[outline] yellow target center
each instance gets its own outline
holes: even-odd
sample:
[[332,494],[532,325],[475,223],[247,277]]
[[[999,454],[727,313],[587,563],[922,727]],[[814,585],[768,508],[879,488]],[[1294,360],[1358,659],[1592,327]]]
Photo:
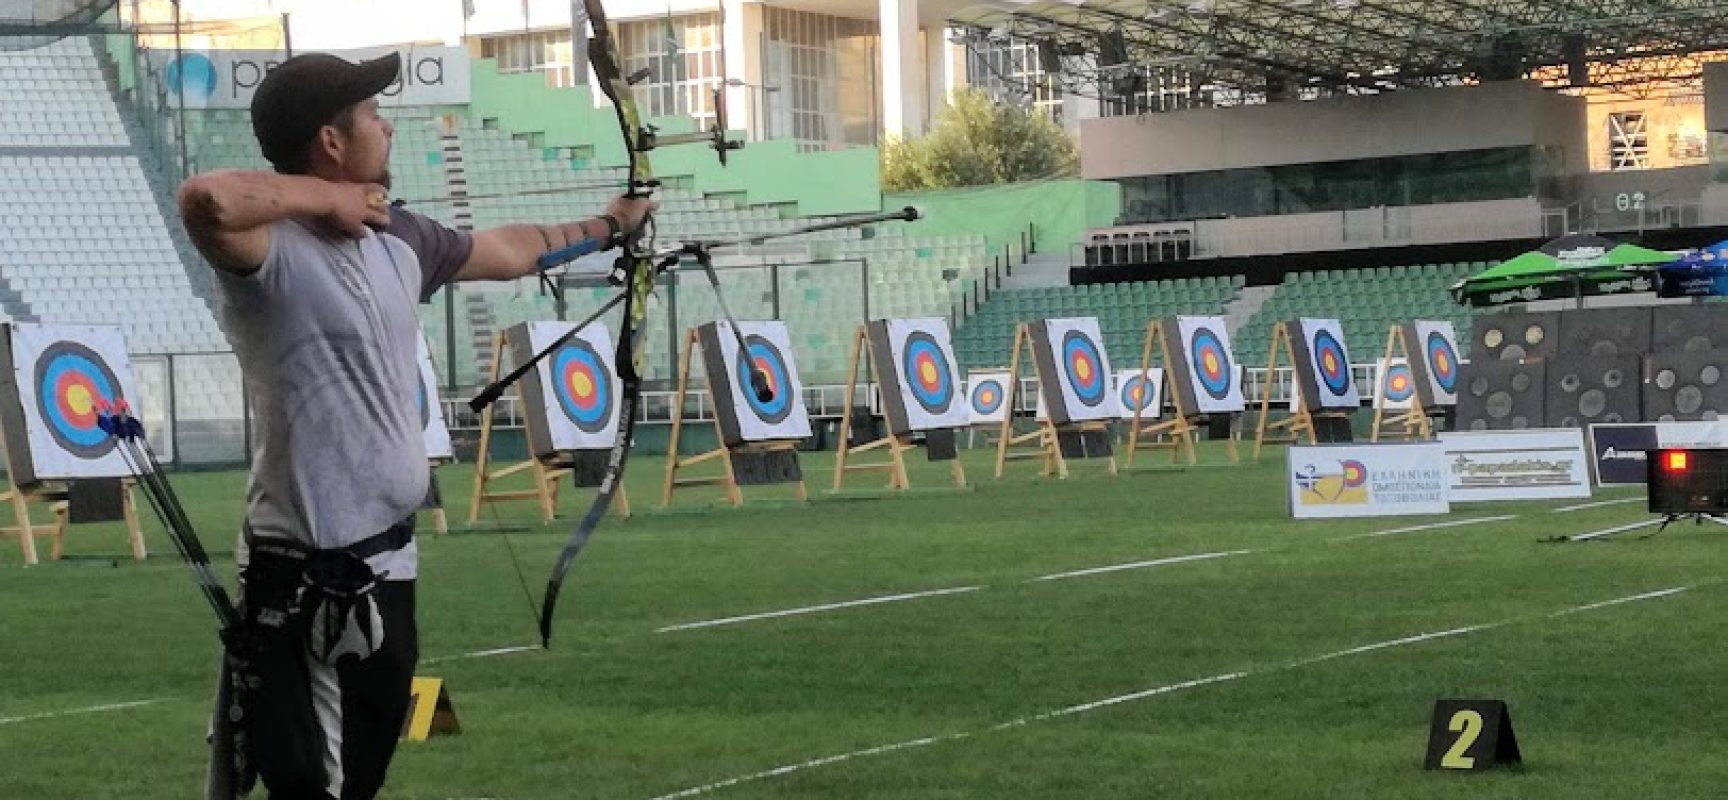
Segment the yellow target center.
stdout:
[[920,365],[919,370],[921,380],[928,384],[933,384],[937,382],[938,378],[938,373],[936,367],[933,363],[926,361]]
[[588,375],[583,373],[578,372],[572,374],[569,382],[571,391],[574,396],[581,397],[586,396],[592,393],[594,387],[592,381]]
[[1335,371],[1337,367],[1337,363],[1335,358],[1332,353],[1328,352],[1323,355],[1323,360],[1324,368],[1329,372]]
[[1448,357],[1443,353],[1437,353],[1435,356],[1435,364],[1438,371],[1444,372],[1450,369]]
[[1219,371],[1219,363],[1217,357],[1214,353],[1206,352],[1203,358],[1205,371],[1211,373]]
[[1084,359],[1079,359],[1075,366],[1076,375],[1083,381],[1089,381],[1092,374],[1092,370],[1090,362]]
[[95,402],[88,388],[82,385],[72,385],[67,390],[67,402],[72,411],[80,416],[88,414],[93,410]]

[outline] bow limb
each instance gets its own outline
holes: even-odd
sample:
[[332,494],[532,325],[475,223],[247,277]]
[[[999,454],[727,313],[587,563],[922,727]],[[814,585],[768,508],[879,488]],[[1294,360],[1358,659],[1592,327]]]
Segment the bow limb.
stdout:
[[[653,222],[646,216],[639,227],[625,237],[612,275],[624,288],[624,308],[614,366],[621,382],[618,435],[610,453],[599,491],[560,553],[545,591],[539,622],[543,647],[549,648],[556,603],[562,585],[574,561],[604,517],[612,503],[624,475],[640,397],[643,354],[639,346],[646,323],[647,300],[654,287],[656,270],[642,241]],[[602,93],[612,102],[628,157],[629,181],[626,196],[647,197],[654,187],[644,134],[635,99],[624,76],[603,5],[599,0],[583,0],[592,31],[588,49],[589,60]]]

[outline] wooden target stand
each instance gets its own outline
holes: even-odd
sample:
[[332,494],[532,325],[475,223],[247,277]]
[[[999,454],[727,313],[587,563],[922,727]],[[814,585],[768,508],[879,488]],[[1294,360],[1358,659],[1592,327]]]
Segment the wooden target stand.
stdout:
[[[791,453],[795,457],[798,440],[777,440],[750,442],[735,446],[726,445],[722,436],[717,449],[683,458],[679,453],[686,399],[689,388],[690,368],[696,349],[700,346],[697,329],[687,330],[681,353],[675,405],[662,490],[662,506],[670,506],[675,491],[679,488],[717,485],[723,487],[728,501],[735,507],[742,506],[744,497],[737,478],[735,456],[745,454]],[[710,462],[719,462],[723,472],[714,476],[679,477],[680,471]],[[801,477],[795,482],[794,498],[801,503],[809,500],[805,481]],[[711,403],[717,408],[722,401],[716,392],[716,383],[710,378],[707,390]]]
[[[1197,448],[1195,442],[1199,428],[1193,420],[1205,417],[1187,408],[1182,399],[1183,392],[1176,387],[1171,370],[1173,352],[1167,339],[1175,332],[1165,330],[1161,320],[1148,322],[1141,364],[1141,374],[1144,379],[1153,367],[1152,358],[1157,352],[1164,367],[1165,396],[1169,397],[1173,410],[1172,418],[1142,425],[1141,409],[1137,409],[1129,428],[1127,466],[1133,467],[1137,453],[1142,450],[1170,450],[1170,464],[1175,464],[1183,454],[1190,466],[1197,464]],[[1234,436],[1226,437],[1227,454],[1233,464],[1241,461]]]
[[[857,396],[857,378],[862,360],[869,359],[873,375],[883,375],[882,366],[875,363],[868,344],[867,327],[861,325],[856,330],[852,346],[846,396],[839,435],[839,442],[834,472],[833,492],[841,492],[848,471],[864,472],[883,471],[888,473],[887,489],[903,491],[911,487],[905,463],[905,453],[916,449],[909,434],[897,434],[890,432],[882,438],[854,447],[850,444],[854,404]],[[887,450],[889,461],[847,464],[850,456],[880,449]],[[963,489],[967,486],[964,469],[958,457],[951,460],[951,469],[955,487]],[[960,399],[955,385],[956,401]]]
[[1314,421],[1320,418],[1336,418],[1348,421],[1349,415],[1343,412],[1327,411],[1316,413],[1308,411],[1305,403],[1298,403],[1285,419],[1274,422],[1270,420],[1273,384],[1280,358],[1280,347],[1288,357],[1295,377],[1295,355],[1287,323],[1279,322],[1274,327],[1257,428],[1254,458],[1257,462],[1265,444],[1298,444],[1305,433],[1309,444],[1319,444]]
[[[51,538],[49,558],[56,561],[64,557],[64,539],[70,525],[69,487],[60,481],[45,481],[23,488],[15,485],[0,493],[0,501],[9,504],[13,514],[13,524],[0,527],[0,538],[19,538],[22,557],[26,565],[36,565],[40,562],[35,540],[38,535]],[[136,561],[144,561],[148,554],[139,521],[133,491],[135,479],[121,478],[123,516],[133,557]],[[0,424],[0,447],[7,456],[23,446],[22,432],[7,430],[7,426]],[[34,523],[31,518],[32,504],[48,506],[53,521],[49,523]]]
[[[1421,401],[1420,394],[1413,385],[1409,409],[1386,409],[1385,404],[1386,375],[1380,374],[1377,379],[1374,415],[1370,438],[1370,442],[1379,442],[1383,437],[1389,439],[1425,440],[1434,438],[1432,421]],[[1392,325],[1389,330],[1384,357],[1381,363],[1390,366],[1394,358],[1402,357],[1407,366],[1412,360],[1402,326]]]
[[[449,534],[448,516],[442,501],[442,492],[438,489],[439,503],[426,509],[431,515],[435,531],[439,534]],[[447,464],[453,463],[454,459],[429,459],[429,478],[435,488],[437,478],[436,473],[438,468]]]
[[[1094,433],[1109,436],[1109,421],[1089,421],[1059,426],[1046,417],[1035,421],[1035,429],[1025,434],[1015,434],[1013,429],[1015,401],[1020,382],[1019,364],[1022,354],[1034,347],[1029,324],[1021,323],[1016,326],[1014,345],[1008,371],[1010,384],[1009,411],[999,428],[994,476],[999,479],[1003,476],[1008,460],[1041,459],[1044,475],[1065,479],[1069,476],[1068,459],[1062,454],[1059,439],[1061,433]],[[1047,383],[1035,356],[1031,360],[1041,388],[1054,384]],[[1107,472],[1114,477],[1119,473],[1114,455],[1107,457]]]
[[[543,522],[548,523],[554,521],[561,480],[574,474],[573,453],[560,452],[546,458],[537,457],[530,452],[526,460],[491,471],[490,447],[496,403],[482,411],[481,434],[475,460],[475,477],[468,520],[470,526],[476,525],[482,506],[527,500],[536,501],[540,506]],[[500,378],[507,341],[506,332],[500,330],[494,334],[494,347],[488,382],[495,382]],[[532,489],[488,490],[488,484],[526,472],[532,482]],[[621,484],[614,495],[613,510],[620,518],[630,518],[631,512],[626,489]],[[516,381],[515,389],[519,407],[525,408],[529,402],[540,402],[539,398],[530,399],[523,381]],[[526,431],[525,442],[534,442],[533,415],[523,413],[521,418]]]

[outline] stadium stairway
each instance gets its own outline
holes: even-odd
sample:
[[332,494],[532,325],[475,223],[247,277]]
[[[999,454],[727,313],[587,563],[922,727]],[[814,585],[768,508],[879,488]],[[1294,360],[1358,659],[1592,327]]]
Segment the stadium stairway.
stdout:
[[1272,330],[1277,323],[1300,317],[1333,318],[1342,322],[1353,361],[1364,364],[1381,356],[1389,326],[1417,319],[1445,320],[1454,323],[1462,347],[1467,347],[1471,312],[1453,302],[1447,288],[1460,278],[1487,268],[1486,262],[1448,263],[1289,273],[1262,306],[1232,338],[1232,345],[1242,363],[1255,367],[1267,363]]
[[1034,253],[1023,263],[1013,266],[1011,275],[1005,276],[1002,280],[1000,289],[1008,290],[1057,287],[1069,285],[1070,256],[1065,252],[1058,253]]
[[956,358],[967,369],[1008,365],[1016,324],[1048,318],[1097,316],[1107,353],[1113,365],[1138,363],[1147,323],[1154,318],[1176,315],[1219,315],[1240,289],[1240,277],[1211,276],[1206,277],[1110,284],[1097,284],[1006,290],[992,295],[954,334]]
[[214,317],[216,313],[214,276],[192,243],[179,219],[177,204],[178,175],[171,175],[168,163],[156,149],[157,143],[138,120],[138,110],[120,86],[119,69],[108,49],[99,40],[92,38],[92,44],[102,76],[117,106],[125,112],[119,115],[123,131],[137,157],[143,174],[194,295],[203,301]]
[[1234,341],[1239,332],[1260,310],[1276,291],[1276,286],[1247,286],[1240,289],[1236,298],[1226,305],[1224,315],[1226,330]]

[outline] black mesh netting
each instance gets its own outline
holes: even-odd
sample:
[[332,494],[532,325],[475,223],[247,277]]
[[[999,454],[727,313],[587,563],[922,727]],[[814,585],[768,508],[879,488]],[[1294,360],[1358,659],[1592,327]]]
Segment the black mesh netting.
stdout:
[[0,0],[0,51],[29,50],[68,36],[89,34],[97,30],[96,23],[115,6],[115,0]]

